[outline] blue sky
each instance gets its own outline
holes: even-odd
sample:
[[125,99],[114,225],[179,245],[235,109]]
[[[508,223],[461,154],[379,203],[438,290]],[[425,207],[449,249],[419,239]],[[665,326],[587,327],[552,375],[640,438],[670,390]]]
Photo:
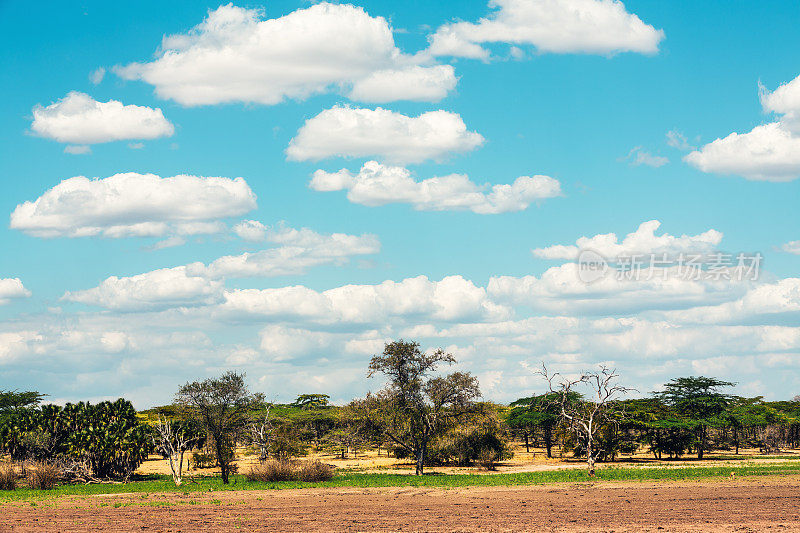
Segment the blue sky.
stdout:
[[[738,381],[740,394],[784,398],[800,393],[800,280],[796,277],[800,260],[800,86],[795,2],[667,2],[579,0],[504,0],[493,7],[472,2],[257,3],[156,3],[1,3],[3,78],[0,210],[9,216],[0,236],[0,388],[41,389],[57,401],[129,397],[140,407],[167,402],[181,383],[232,368],[247,373],[253,388],[282,401],[304,392],[327,392],[341,402],[378,386],[364,378],[367,360],[387,340],[401,336],[450,350],[480,378],[486,398],[506,402],[541,387],[530,370],[542,361],[570,373],[607,361],[619,368],[628,385],[649,391],[675,375],[706,374]],[[764,256],[758,281],[583,284],[574,273],[574,256],[542,250],[613,232],[619,242],[653,219],[661,226],[616,248],[603,239],[588,242],[603,253],[758,252]],[[231,263],[267,250],[264,260],[243,271]],[[152,174],[144,181],[105,180],[120,173]],[[135,198],[140,191],[164,202],[158,210]],[[91,178],[81,197],[73,189],[75,175]],[[521,179],[502,202],[491,191]],[[242,221],[257,221],[255,234],[236,231]],[[573,17],[580,11],[590,14],[591,28]],[[456,174],[458,178],[425,184],[423,180]],[[358,171],[371,160],[378,175]],[[305,155],[289,158],[290,141]],[[43,198],[27,211],[18,206]]]

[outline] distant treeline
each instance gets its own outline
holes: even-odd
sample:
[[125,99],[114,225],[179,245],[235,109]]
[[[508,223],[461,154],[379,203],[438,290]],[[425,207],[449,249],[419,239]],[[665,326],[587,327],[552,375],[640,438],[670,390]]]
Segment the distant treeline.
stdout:
[[[520,398],[509,405],[481,402],[477,380],[468,373],[437,374],[437,367],[455,360],[440,350],[433,355],[420,352],[417,344],[400,341],[388,344],[385,353],[374,357],[369,370],[387,375],[390,384],[381,391],[340,406],[331,405],[328,394],[305,393],[289,404],[271,404],[248,390],[242,374],[226,373],[223,377],[185,384],[177,393],[173,404],[137,412],[126,399],[92,405],[83,402],[61,406],[43,404],[44,395],[37,392],[0,391],[0,451],[15,461],[35,461],[61,464],[65,479],[127,479],[150,453],[159,453],[183,467],[183,453],[190,453],[196,466],[220,466],[224,480],[235,470],[236,453],[245,445],[262,460],[302,456],[312,450],[345,456],[370,450],[416,461],[418,474],[427,465],[482,465],[488,468],[511,456],[510,441],[522,442],[529,451],[542,448],[547,455],[585,457],[587,444],[598,461],[612,461],[620,456],[645,451],[660,459],[695,454],[700,458],[711,450],[739,453],[740,448],[759,448],[764,454],[800,446],[800,399],[776,401],[730,395],[724,391],[734,384],[703,376],[675,378],[660,390],[640,399],[614,399],[603,406],[602,416],[595,419],[592,438],[587,441],[571,419],[564,416],[566,405],[574,412],[597,412],[596,400],[571,389]],[[181,474],[172,467],[178,484]]]

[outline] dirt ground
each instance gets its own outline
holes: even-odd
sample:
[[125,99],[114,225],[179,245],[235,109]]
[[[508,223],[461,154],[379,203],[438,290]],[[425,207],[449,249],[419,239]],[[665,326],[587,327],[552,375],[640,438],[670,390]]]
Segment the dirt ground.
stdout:
[[150,532],[233,531],[598,531],[610,532],[643,531],[740,531],[800,531],[800,477],[765,477],[734,481],[636,483],[565,484],[531,487],[508,487],[432,490],[413,488],[359,489],[308,489],[304,490],[150,494],[129,494],[63,498],[31,506],[30,501],[5,504],[0,515],[0,531],[20,532],[37,531],[146,531]]

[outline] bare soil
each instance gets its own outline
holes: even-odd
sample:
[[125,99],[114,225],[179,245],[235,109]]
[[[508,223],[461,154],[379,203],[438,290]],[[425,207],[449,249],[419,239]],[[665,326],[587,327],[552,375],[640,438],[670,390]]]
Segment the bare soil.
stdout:
[[736,481],[566,484],[530,487],[505,487],[435,490],[412,488],[362,489],[316,489],[269,491],[239,491],[202,493],[130,494],[62,498],[38,503],[16,502],[3,505],[0,515],[0,531],[24,532],[31,531],[146,531],[150,532],[231,531],[597,531],[611,532],[642,531],[740,531],[800,531],[800,477],[763,477]]

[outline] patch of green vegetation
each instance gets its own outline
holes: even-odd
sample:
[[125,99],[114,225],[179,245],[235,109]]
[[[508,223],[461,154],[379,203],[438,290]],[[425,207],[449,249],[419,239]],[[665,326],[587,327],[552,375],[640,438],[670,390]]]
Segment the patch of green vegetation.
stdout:
[[519,473],[481,474],[433,474],[422,476],[406,474],[374,473],[341,473],[328,482],[311,483],[295,481],[279,482],[249,482],[242,476],[233,476],[229,485],[224,485],[219,477],[198,478],[195,482],[176,487],[169,476],[144,476],[126,484],[101,484],[60,486],[50,490],[37,490],[25,488],[9,491],[0,492],[0,502],[51,499],[67,496],[87,496],[109,494],[139,493],[144,500],[150,493],[169,492],[179,492],[183,494],[221,491],[297,489],[319,487],[348,487],[367,488],[404,486],[419,487],[454,488],[476,486],[503,486],[602,481],[664,481],[698,480],[729,477],[733,474],[737,477],[779,475],[800,475],[800,463],[792,461],[772,464],[756,464],[752,462],[730,466],[622,467],[611,466],[598,469],[595,477],[591,479],[583,468],[575,468]]

